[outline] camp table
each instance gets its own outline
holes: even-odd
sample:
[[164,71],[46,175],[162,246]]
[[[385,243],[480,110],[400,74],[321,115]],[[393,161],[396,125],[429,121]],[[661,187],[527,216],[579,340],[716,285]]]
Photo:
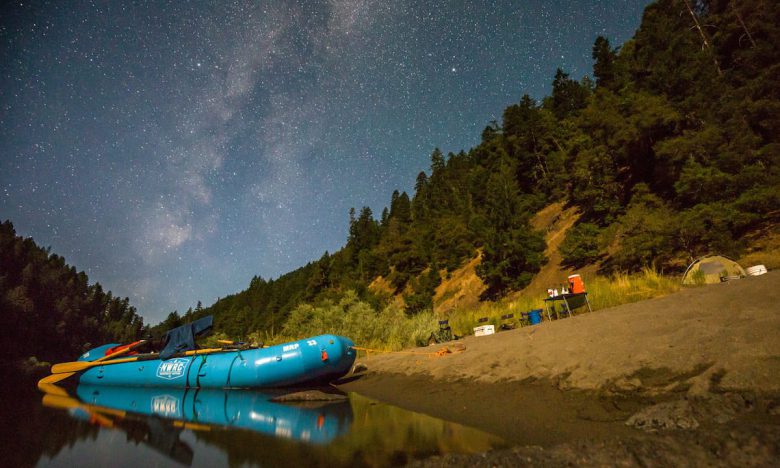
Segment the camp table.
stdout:
[[551,307],[555,312],[558,319],[561,318],[557,308],[555,308],[555,302],[560,302],[563,309],[571,316],[572,314],[572,310],[587,304],[589,312],[593,312],[592,311],[587,295],[588,295],[588,292],[574,293],[561,294],[544,299],[545,307],[545,311],[550,321],[551,321],[551,317],[550,311]]

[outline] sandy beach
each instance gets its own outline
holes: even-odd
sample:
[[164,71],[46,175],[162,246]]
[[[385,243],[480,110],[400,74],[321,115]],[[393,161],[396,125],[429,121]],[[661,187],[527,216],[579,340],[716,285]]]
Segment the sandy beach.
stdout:
[[[516,447],[509,450],[474,456],[451,455],[419,461],[425,465],[497,466],[583,464],[610,465],[770,465],[780,453],[780,273],[772,272],[766,275],[685,290],[669,296],[588,313],[482,337],[470,337],[447,344],[409,350],[420,354],[398,353],[374,354],[357,360],[361,371],[346,380],[339,388],[498,434]],[[431,354],[445,347],[453,352],[440,357]]]

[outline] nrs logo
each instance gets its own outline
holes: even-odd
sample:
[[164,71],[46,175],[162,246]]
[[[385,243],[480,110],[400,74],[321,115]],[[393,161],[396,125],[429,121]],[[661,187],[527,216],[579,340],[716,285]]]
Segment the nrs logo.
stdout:
[[163,379],[172,380],[183,376],[189,362],[187,359],[173,359],[171,360],[161,362],[157,369],[156,376]]

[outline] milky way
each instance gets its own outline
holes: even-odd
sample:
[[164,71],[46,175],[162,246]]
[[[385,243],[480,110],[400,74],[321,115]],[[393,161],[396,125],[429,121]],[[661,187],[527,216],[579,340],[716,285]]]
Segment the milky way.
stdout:
[[346,240],[349,207],[369,206],[379,214],[394,189],[411,191],[417,172],[428,169],[430,152],[437,146],[446,152],[472,148],[487,122],[500,119],[503,109],[526,93],[538,99],[547,94],[558,66],[577,78],[591,73],[591,46],[599,33],[618,45],[628,39],[639,24],[645,1],[557,1],[451,2],[362,0],[273,2],[27,2],[5,3],[0,17],[0,219],[11,219],[20,235],[31,236],[119,296],[126,296],[152,324],[169,313],[245,289],[253,275],[275,277],[340,248]]

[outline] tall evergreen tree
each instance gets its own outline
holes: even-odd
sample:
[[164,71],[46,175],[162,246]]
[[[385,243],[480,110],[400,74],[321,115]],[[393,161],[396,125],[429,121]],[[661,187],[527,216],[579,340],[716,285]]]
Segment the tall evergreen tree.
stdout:
[[617,58],[617,52],[610,47],[609,40],[602,36],[598,36],[592,49],[592,57],[594,61],[593,70],[597,86],[610,87],[615,83],[616,77],[615,63]]

